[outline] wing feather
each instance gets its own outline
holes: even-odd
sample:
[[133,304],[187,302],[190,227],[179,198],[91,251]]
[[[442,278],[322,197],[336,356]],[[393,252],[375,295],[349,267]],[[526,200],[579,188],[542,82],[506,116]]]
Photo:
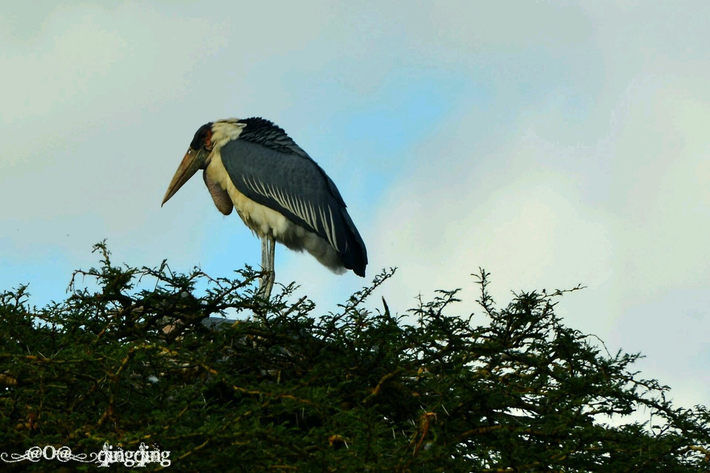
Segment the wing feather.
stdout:
[[220,150],[222,162],[236,188],[247,197],[282,214],[292,222],[316,234],[325,240],[342,255],[345,268],[354,269],[357,274],[363,275],[367,259],[365,245],[347,212],[346,207],[334,183],[317,164],[305,152],[295,153],[278,149],[272,149],[261,143],[236,139],[224,145]]

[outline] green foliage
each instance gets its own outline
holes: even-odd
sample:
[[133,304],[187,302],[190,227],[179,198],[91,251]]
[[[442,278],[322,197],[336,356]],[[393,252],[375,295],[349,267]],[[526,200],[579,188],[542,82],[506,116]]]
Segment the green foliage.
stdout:
[[[233,279],[213,279],[196,269],[187,275],[173,274],[165,263],[158,269],[113,266],[104,244],[96,245],[102,256],[100,268],[76,272],[73,279],[95,278],[97,290],[75,289],[67,300],[36,311],[28,307],[25,287],[0,294],[0,452],[21,453],[33,446],[68,446],[75,453],[100,451],[105,443],[134,451],[142,442],[171,452],[172,471],[385,471],[417,472],[632,471],[644,472],[709,471],[710,415],[706,408],[676,409],[663,396],[668,389],[629,370],[639,355],[609,354],[593,338],[564,326],[553,311],[560,293],[518,293],[507,307],[498,310],[487,292],[488,274],[481,270],[477,277],[481,292],[479,303],[488,323],[474,326],[471,316],[445,315],[456,308],[456,291],[440,291],[437,297],[402,315],[392,314],[383,299],[382,311],[365,310],[363,301],[395,272],[383,271],[370,286],[353,295],[336,313],[316,314],[314,304],[305,298],[291,303],[294,285],[286,286],[270,301],[259,300],[253,285],[259,274],[246,267]],[[18,471],[44,471],[59,466],[58,460],[2,465]],[[216,317],[236,311],[242,320],[210,329],[200,322],[206,317]],[[622,418],[640,410],[655,420],[653,426]],[[197,282],[207,286],[204,296],[194,295]],[[96,467],[73,462],[70,468],[92,470]]]

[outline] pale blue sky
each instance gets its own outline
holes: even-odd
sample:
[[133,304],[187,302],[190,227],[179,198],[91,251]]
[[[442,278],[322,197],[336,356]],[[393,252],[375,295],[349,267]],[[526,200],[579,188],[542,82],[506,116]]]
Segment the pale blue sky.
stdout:
[[[73,270],[98,264],[90,246],[106,237],[115,261],[136,265],[158,265],[166,257],[174,270],[186,271],[196,264],[213,276],[226,276],[246,263],[259,264],[261,246],[236,216],[223,217],[214,207],[200,177],[193,179],[161,210],[163,194],[197,127],[209,121],[229,117],[263,116],[277,122],[328,172],[339,188],[369,249],[368,279],[384,267],[399,266],[398,275],[379,292],[400,313],[415,304],[418,293],[431,298],[434,289],[463,287],[460,313],[476,312],[476,289],[470,276],[480,265],[493,273],[491,290],[500,303],[508,302],[511,290],[589,286],[585,291],[564,298],[557,309],[569,325],[600,336],[611,350],[643,351],[642,373],[675,387],[672,394],[681,404],[710,403],[710,144],[710,60],[709,5],[702,1],[650,6],[643,2],[395,2],[367,2],[76,2],[60,7],[54,2],[18,2],[3,6],[0,16],[0,139],[4,146],[0,171],[0,289],[29,283],[34,305],[62,299]],[[366,282],[352,275],[334,276],[310,257],[277,248],[277,280],[298,282],[325,312]]]

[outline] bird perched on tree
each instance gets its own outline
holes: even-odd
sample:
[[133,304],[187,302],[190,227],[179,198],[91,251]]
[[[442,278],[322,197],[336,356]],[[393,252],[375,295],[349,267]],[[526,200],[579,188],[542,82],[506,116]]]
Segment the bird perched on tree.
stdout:
[[225,215],[229,215],[234,207],[243,221],[262,241],[262,269],[267,273],[260,281],[260,291],[263,297],[268,298],[274,283],[274,246],[277,241],[296,251],[306,250],[332,271],[341,274],[349,269],[364,278],[367,259],[365,244],[347,211],[346,206],[336,186],[319,165],[278,126],[262,118],[220,120],[205,124],[198,129],[164,196],[163,205],[200,169],[204,170],[203,178],[217,208]]

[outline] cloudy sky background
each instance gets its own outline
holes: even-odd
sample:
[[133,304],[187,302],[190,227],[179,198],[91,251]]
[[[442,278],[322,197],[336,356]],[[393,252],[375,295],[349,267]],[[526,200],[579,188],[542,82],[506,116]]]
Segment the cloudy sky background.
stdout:
[[[34,305],[63,299],[72,270],[98,265],[90,247],[105,237],[117,263],[156,266],[166,257],[174,270],[187,271],[196,264],[212,276],[229,276],[234,269],[260,263],[260,244],[234,214],[224,218],[216,209],[198,175],[161,210],[162,196],[197,127],[217,118],[263,116],[282,126],[329,174],[337,184],[369,249],[368,279],[385,267],[398,266],[398,274],[372,299],[375,306],[383,294],[398,313],[414,306],[418,293],[429,299],[436,288],[462,288],[460,313],[476,312],[477,289],[470,274],[482,267],[492,273],[491,291],[499,304],[508,303],[511,290],[570,288],[581,282],[587,289],[563,298],[557,309],[568,325],[603,338],[610,350],[641,351],[648,357],[638,365],[644,375],[673,386],[672,396],[680,405],[710,404],[710,68],[710,4],[702,1],[650,6],[642,2],[317,2],[227,2],[72,2],[73,6],[56,6],[54,1],[4,3],[0,12],[0,143],[0,291],[28,282]],[[277,248],[277,280],[297,281],[325,312],[367,282],[351,274],[335,277],[310,257]]]

